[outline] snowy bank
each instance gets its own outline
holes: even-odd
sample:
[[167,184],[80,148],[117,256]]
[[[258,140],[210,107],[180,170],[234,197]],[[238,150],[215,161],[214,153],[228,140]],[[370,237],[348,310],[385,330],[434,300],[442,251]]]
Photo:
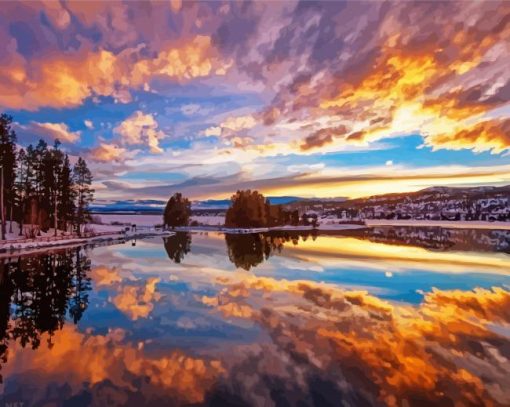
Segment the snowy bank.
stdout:
[[158,230],[151,228],[143,228],[132,231],[126,231],[124,227],[104,225],[91,224],[87,226],[87,232],[82,236],[61,234],[54,237],[53,229],[36,238],[30,239],[21,238],[16,234],[8,234],[6,241],[0,241],[0,252],[10,252],[59,247],[62,248],[85,244],[95,244],[108,241],[118,241],[120,242],[133,239],[158,236],[171,236],[175,232]]
[[504,230],[510,230],[510,222],[498,222],[476,221],[445,221],[423,220],[395,220],[373,219],[368,219],[364,221],[368,227],[381,226],[398,226],[421,227],[438,227],[445,228],[468,229],[481,229]]
[[215,231],[234,234],[264,233],[274,231],[337,231],[367,228],[365,225],[353,224],[327,224],[323,225],[320,225],[315,228],[311,226],[289,226],[291,225],[272,227],[248,228],[234,228],[222,226],[197,226],[177,227],[173,230],[178,231],[188,232],[199,231]]

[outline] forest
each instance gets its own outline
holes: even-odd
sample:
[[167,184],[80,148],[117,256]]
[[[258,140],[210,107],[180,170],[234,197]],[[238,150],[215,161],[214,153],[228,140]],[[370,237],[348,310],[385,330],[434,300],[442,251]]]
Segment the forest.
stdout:
[[6,114],[0,114],[0,162],[1,194],[0,198],[1,232],[0,239],[5,241],[7,233],[11,234],[15,233],[23,238],[34,238],[51,229],[56,237],[59,233],[73,233],[82,234],[83,227],[90,219],[89,205],[93,201],[94,191],[91,185],[93,178],[85,160],[80,157],[73,159],[75,165],[71,165],[71,157],[61,149],[61,144],[57,139],[51,147],[42,138],[35,146],[31,144],[25,148],[18,146],[12,117]]

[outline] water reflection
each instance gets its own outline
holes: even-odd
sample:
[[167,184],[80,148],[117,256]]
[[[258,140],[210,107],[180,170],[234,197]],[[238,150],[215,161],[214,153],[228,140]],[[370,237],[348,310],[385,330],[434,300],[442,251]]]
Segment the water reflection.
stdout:
[[[376,405],[402,406],[429,405],[510,405],[510,297],[509,256],[503,252],[504,236],[483,231],[471,239],[472,247],[465,243],[472,234],[442,234],[442,248],[433,244],[434,236],[411,231],[377,229],[344,232],[338,236],[291,232],[243,235],[179,233],[168,238],[139,239],[136,246],[123,245],[95,248],[86,255],[80,250],[13,259],[2,264],[0,287],[0,353],[10,356],[2,369],[6,380],[5,395],[32,406],[51,402],[57,405],[244,405],[255,406],[304,405]],[[13,331],[25,325],[38,332],[24,340]],[[477,251],[476,242],[484,242],[486,250]],[[396,273],[390,279],[386,273],[389,269]],[[427,271],[416,272],[409,264]]]
[[305,242],[308,238],[315,240],[317,236],[317,231],[307,233],[291,232],[287,232],[277,231],[279,232],[247,234],[226,234],[225,238],[227,246],[227,251],[230,261],[237,267],[242,268],[248,271],[257,266],[272,255],[276,253],[280,253],[286,243],[291,243],[294,245],[298,245],[300,239]]
[[446,251],[456,250],[461,251],[497,252],[510,253],[510,231],[506,230],[484,230],[462,229],[445,229],[437,227],[431,227],[427,228],[419,227],[374,227],[350,232],[351,236],[357,237],[380,243],[391,244],[415,246],[433,250]]
[[41,343],[41,337],[45,337],[49,347],[53,347],[53,338],[56,332],[63,328],[67,316],[77,325],[89,304],[88,293],[91,289],[91,283],[88,274],[91,263],[89,259],[80,248],[65,250],[50,254],[44,254],[0,260],[0,272],[1,278],[0,295],[1,301],[0,319],[0,334],[2,361],[6,363],[9,341],[18,342],[24,347],[29,346],[33,349],[37,349]]
[[185,256],[185,255],[189,253],[191,249],[191,241],[192,243],[191,233],[178,232],[174,235],[169,237],[164,237],[164,246],[169,258],[177,264],[181,263]]
[[305,405],[366,405],[414,406],[420,405],[509,405],[510,395],[506,391],[510,382],[510,340],[507,329],[510,323],[510,292],[502,289],[466,291],[434,291],[426,295],[424,302],[418,307],[392,304],[360,291],[343,290],[333,286],[305,281],[287,281],[264,277],[251,277],[242,279],[216,280],[226,287],[217,296],[204,298],[204,303],[228,318],[243,318],[262,326],[271,338],[270,344],[245,350],[229,359],[226,389],[237,389],[237,395],[248,405],[260,405],[262,400],[273,406],[290,399]]
[[[510,253],[510,231],[500,230],[471,230],[413,227],[374,227],[376,228],[359,229],[322,233],[320,240],[324,242],[331,242],[331,238],[338,237],[351,237],[385,245],[406,246],[444,252],[496,252]],[[229,260],[237,267],[248,271],[258,266],[275,254],[281,254],[286,245],[293,247],[310,241],[315,242],[318,237],[318,231],[276,231],[267,233],[239,234],[225,234],[226,249]],[[192,240],[192,233],[179,232],[172,236],[164,238],[164,246],[169,258],[179,265],[191,250]],[[331,245],[331,249],[339,255],[346,255],[338,245]],[[319,245],[311,245],[317,248]]]

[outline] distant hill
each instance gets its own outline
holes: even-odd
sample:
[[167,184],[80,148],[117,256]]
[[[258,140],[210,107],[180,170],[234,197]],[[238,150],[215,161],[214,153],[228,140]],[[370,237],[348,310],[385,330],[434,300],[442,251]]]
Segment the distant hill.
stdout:
[[94,213],[158,213],[158,214],[162,213],[166,201],[158,200],[126,200],[112,201],[96,200],[92,206],[91,204],[91,211]]
[[[162,200],[131,200],[105,201],[97,200],[91,207],[93,213],[154,213],[161,214],[167,202]],[[201,201],[197,200],[192,202],[192,210],[202,211],[213,210],[226,210],[230,205],[230,199],[222,199],[216,200],[210,199]],[[269,201],[274,205],[285,205],[302,200],[306,200],[305,198],[290,196],[281,196],[279,197],[268,197]]]
[[378,195],[355,199],[347,200],[340,205],[342,207],[362,207],[366,205],[381,204],[393,204],[410,202],[417,203],[422,202],[454,200],[470,200],[489,199],[510,198],[510,185],[499,187],[486,186],[476,187],[445,187],[439,186],[426,188],[415,192],[401,193],[393,193]]
[[[476,202],[480,200],[498,200],[497,205],[505,207],[510,200],[510,185],[499,187],[486,186],[476,187],[448,187],[438,186],[426,188],[415,192],[385,194],[353,199],[348,199],[343,197],[325,198],[306,198],[294,196],[273,196],[268,198],[272,205],[282,205],[291,210],[325,212],[341,211],[346,209],[360,211],[373,208],[382,207],[385,214],[398,210],[405,212],[413,211],[415,214],[433,211],[458,211],[461,206],[465,211],[469,211],[469,206],[473,206],[472,211],[476,211]],[[159,200],[120,200],[118,201],[96,201],[92,207],[92,211],[96,213],[144,213],[161,214],[167,201]],[[230,199],[211,199],[192,201],[192,210],[199,212],[224,212],[230,206]]]
[[396,193],[379,195],[345,201],[338,206],[333,212],[338,216],[354,219],[423,219],[430,220],[505,221],[510,220],[510,186],[496,187],[464,187],[433,187],[410,193]]

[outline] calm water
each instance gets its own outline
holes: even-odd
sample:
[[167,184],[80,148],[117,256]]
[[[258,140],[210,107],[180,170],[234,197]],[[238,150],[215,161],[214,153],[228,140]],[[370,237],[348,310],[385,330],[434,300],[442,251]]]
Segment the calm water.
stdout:
[[277,233],[263,235],[185,234],[93,248],[86,247],[0,260],[0,357],[3,395],[0,403],[23,402],[27,405],[175,405],[334,406],[391,405],[510,405],[510,232],[403,228],[379,228],[326,235]]

